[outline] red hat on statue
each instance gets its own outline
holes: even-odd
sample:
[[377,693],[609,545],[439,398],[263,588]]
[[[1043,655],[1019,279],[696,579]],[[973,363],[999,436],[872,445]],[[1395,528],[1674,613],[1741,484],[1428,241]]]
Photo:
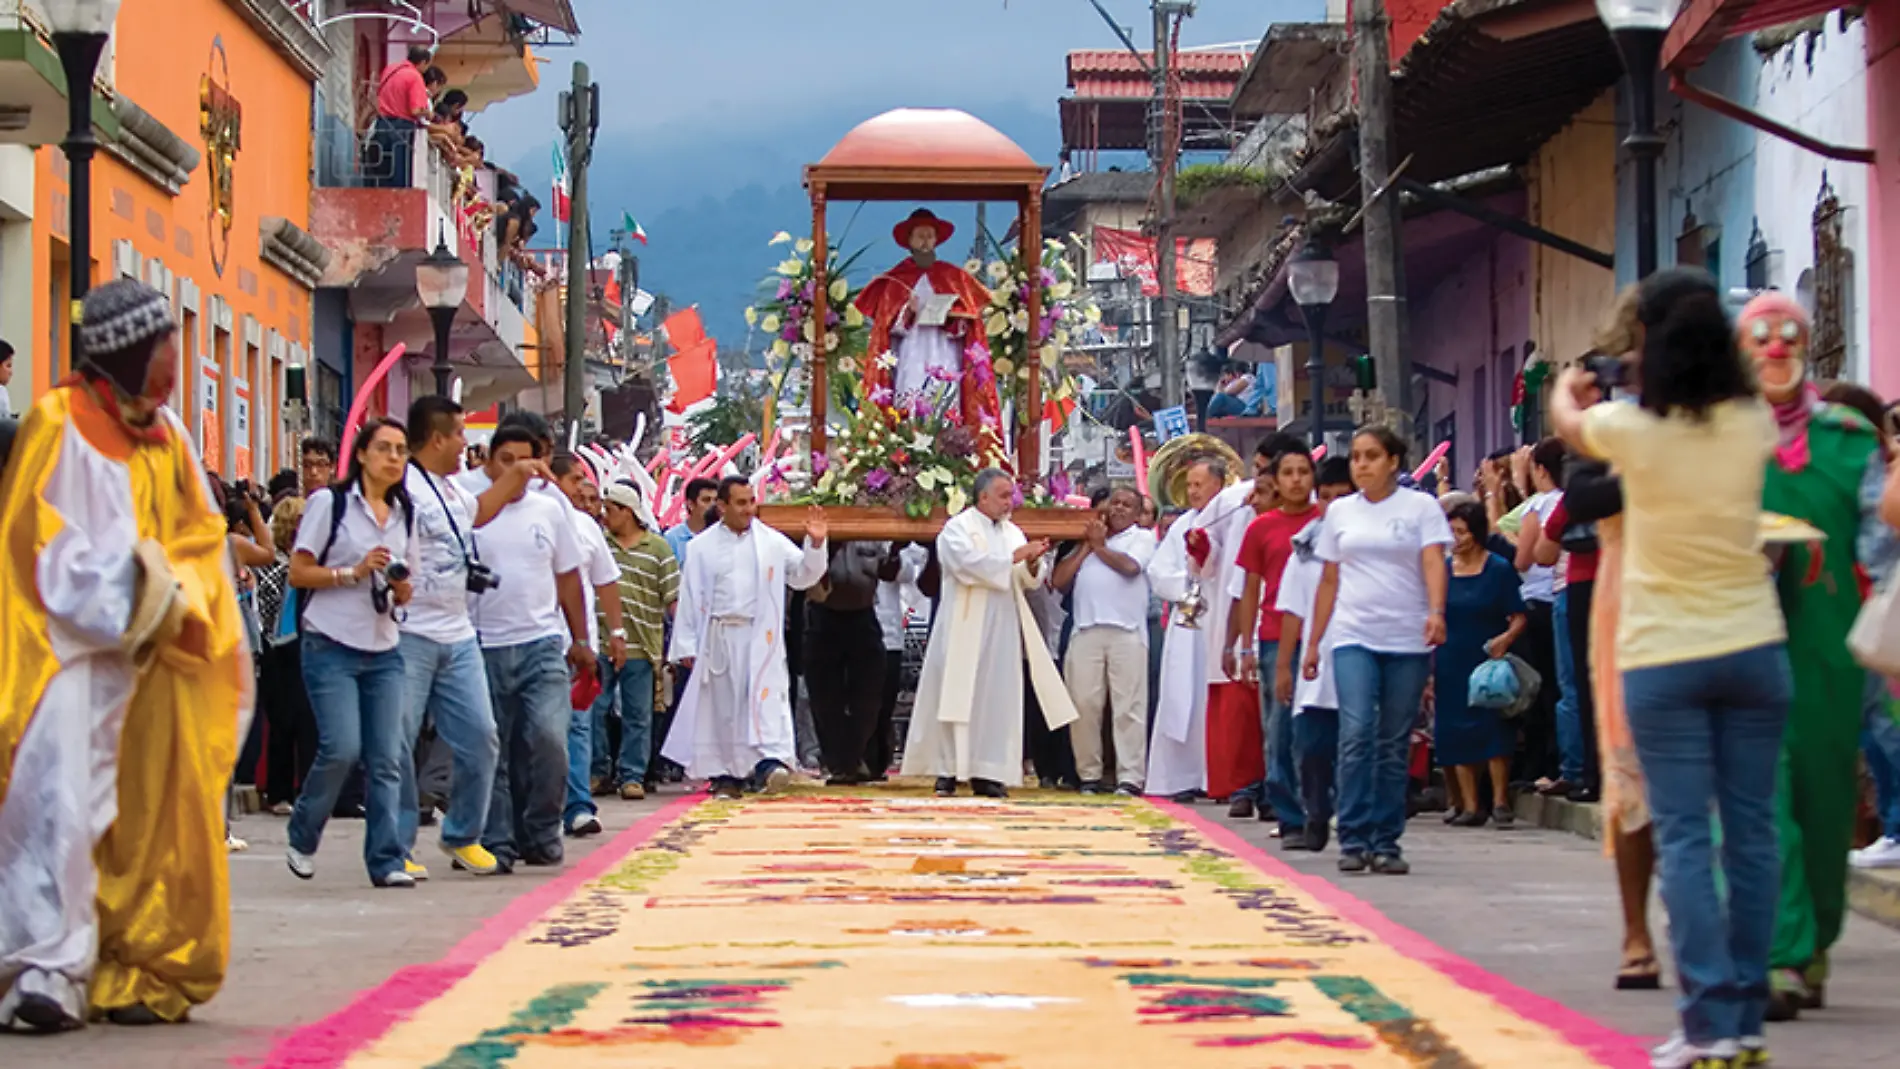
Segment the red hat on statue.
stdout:
[[897,244],[908,249],[910,236],[916,227],[928,225],[933,228],[936,236],[936,244],[941,245],[948,241],[954,232],[953,224],[936,216],[927,209],[919,208],[893,229],[893,237]]

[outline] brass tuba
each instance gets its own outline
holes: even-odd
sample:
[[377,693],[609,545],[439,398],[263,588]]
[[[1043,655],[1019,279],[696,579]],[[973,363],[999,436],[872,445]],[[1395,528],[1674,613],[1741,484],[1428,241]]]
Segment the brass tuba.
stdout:
[[[1220,460],[1227,469],[1226,486],[1239,481],[1243,471],[1241,457],[1233,448],[1219,438],[1206,434],[1188,434],[1166,442],[1152,457],[1149,472],[1149,488],[1161,512],[1187,507],[1186,484],[1188,472],[1194,464],[1204,460]],[[1197,630],[1208,608],[1199,577],[1190,579],[1185,596],[1174,605],[1176,625],[1186,630]]]

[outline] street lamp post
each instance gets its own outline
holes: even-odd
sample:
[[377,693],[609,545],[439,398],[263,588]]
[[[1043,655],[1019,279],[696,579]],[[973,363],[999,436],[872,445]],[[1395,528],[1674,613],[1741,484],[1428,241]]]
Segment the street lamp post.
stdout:
[[91,258],[91,162],[98,146],[91,120],[93,78],[115,22],[120,0],[44,0],[44,7],[65,78],[69,128],[61,147],[69,163],[69,328],[72,362],[76,365],[82,357],[79,344],[79,307],[90,286]]
[[1656,271],[1658,254],[1657,163],[1666,143],[1656,130],[1656,85],[1662,42],[1676,15],[1680,0],[1596,0],[1599,16],[1609,30],[1628,76],[1631,129],[1623,143],[1635,166],[1636,224],[1636,271],[1639,281]]
[[457,313],[466,295],[469,282],[469,266],[448,249],[444,238],[439,237],[437,247],[416,266],[416,282],[419,298],[429,313],[435,332],[435,351],[431,369],[435,379],[435,393],[440,396],[449,396],[452,370],[450,359],[450,332]]
[[1337,294],[1339,283],[1339,264],[1333,256],[1328,242],[1315,235],[1288,263],[1288,287],[1301,312],[1309,333],[1309,349],[1307,365],[1311,411],[1309,432],[1312,445],[1316,449],[1324,444],[1324,377],[1325,373],[1324,328],[1328,311]]

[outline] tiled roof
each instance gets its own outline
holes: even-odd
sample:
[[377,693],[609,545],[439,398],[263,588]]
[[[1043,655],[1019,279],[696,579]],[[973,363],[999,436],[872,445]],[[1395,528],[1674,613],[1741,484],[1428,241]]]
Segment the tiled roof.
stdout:
[[[1152,96],[1152,78],[1144,66],[1145,60],[1125,50],[1086,50],[1069,52],[1067,59],[1068,84],[1078,98],[1115,99],[1144,99]],[[1228,99],[1246,68],[1253,53],[1238,51],[1204,52],[1181,51],[1175,56],[1181,72],[1183,96],[1193,99]]]

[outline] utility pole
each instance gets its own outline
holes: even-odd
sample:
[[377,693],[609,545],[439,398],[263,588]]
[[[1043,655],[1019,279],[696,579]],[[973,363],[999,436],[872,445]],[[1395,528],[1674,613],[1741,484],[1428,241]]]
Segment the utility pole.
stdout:
[[1174,233],[1174,184],[1179,137],[1175,103],[1170,92],[1170,74],[1173,64],[1170,24],[1177,13],[1183,17],[1193,12],[1193,4],[1179,0],[1153,0],[1154,86],[1149,125],[1151,156],[1158,178],[1158,202],[1155,218],[1156,275],[1159,294],[1153,305],[1154,313],[1153,336],[1160,368],[1163,404],[1170,407],[1184,404],[1183,369],[1175,311],[1177,266]]
[[570,211],[567,250],[567,269],[563,412],[570,426],[579,424],[584,418],[587,373],[585,355],[589,262],[589,237],[587,176],[598,118],[598,87],[590,81],[587,64],[578,61],[573,64],[572,89],[561,94],[559,106],[560,125],[567,139]]
[[1391,174],[1392,97],[1386,0],[1353,0],[1352,69],[1358,92],[1360,170],[1367,286],[1368,343],[1378,376],[1378,393],[1387,398],[1387,420],[1407,442],[1412,438],[1412,409],[1400,202],[1396,189],[1386,188]]

